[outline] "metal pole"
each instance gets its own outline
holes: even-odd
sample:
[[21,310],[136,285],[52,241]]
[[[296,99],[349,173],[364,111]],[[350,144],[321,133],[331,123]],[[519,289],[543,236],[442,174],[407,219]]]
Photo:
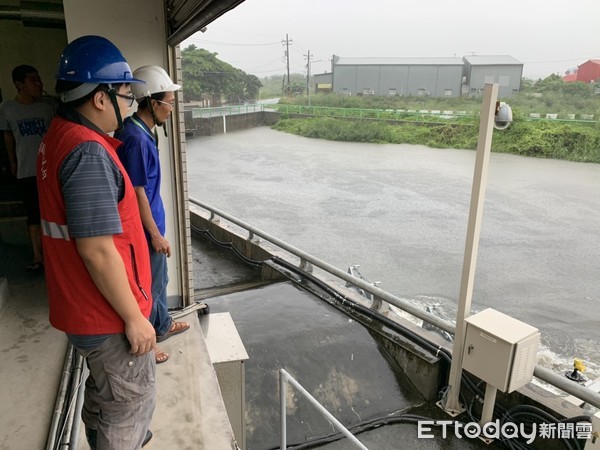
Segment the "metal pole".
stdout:
[[64,417],[65,411],[64,411],[68,389],[68,385],[70,380],[74,362],[73,358],[74,352],[74,347],[70,344],[68,344],[67,350],[63,367],[63,370],[58,393],[55,404],[46,446],[46,450],[51,450],[55,448],[58,440],[58,431]]
[[465,328],[466,328],[465,319],[471,315],[471,304],[483,209],[493,130],[495,107],[498,94],[498,83],[485,83],[484,95],[480,118],[480,126],[473,181],[466,242],[455,332],[449,380],[449,387],[445,397],[442,401],[442,407],[450,414],[454,415],[464,411],[464,406],[460,404],[459,398],[462,372],[462,356],[464,348]]
[[76,402],[75,407],[75,414],[76,420],[74,424],[72,429],[70,442],[72,443],[72,447],[75,449],[79,441],[79,437],[81,426],[81,414],[84,400],[85,388],[85,381],[89,375],[89,371],[86,364],[84,364],[85,360],[81,355],[77,357],[82,359],[82,369],[79,388]]
[[289,54],[289,40],[287,32],[286,35],[286,58],[287,78],[287,94],[288,98],[291,94],[290,81],[290,75]]
[[[281,378],[286,378],[307,400],[321,412],[325,418],[331,422],[333,426],[345,436],[361,450],[369,450],[352,434],[330,413],[307,391],[292,377],[284,369],[280,369]],[[283,446],[281,450],[286,449]]]
[[310,106],[310,60],[311,56],[310,54],[310,50],[308,50],[307,55],[307,92],[308,106]]
[[486,388],[481,418],[480,423],[482,426],[492,421],[497,389],[489,384],[486,384]]
[[282,368],[280,371],[280,433],[281,443],[280,450],[284,450],[287,448],[286,425],[286,412],[287,400],[286,396],[287,392],[287,380],[286,373]]
[[71,376],[70,398],[68,404],[67,414],[61,435],[61,447],[77,446],[78,445],[71,440],[73,433],[74,426],[78,426],[77,403],[79,399],[81,391],[84,391],[84,387],[81,386],[84,358],[75,349],[74,354],[74,369]]

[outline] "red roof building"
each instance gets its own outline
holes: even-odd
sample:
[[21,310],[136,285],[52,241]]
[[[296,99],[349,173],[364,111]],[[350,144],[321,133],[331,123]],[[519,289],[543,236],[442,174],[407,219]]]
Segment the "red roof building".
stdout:
[[578,66],[577,75],[576,81],[581,81],[586,83],[590,83],[596,81],[600,82],[600,59],[591,59],[586,62]]

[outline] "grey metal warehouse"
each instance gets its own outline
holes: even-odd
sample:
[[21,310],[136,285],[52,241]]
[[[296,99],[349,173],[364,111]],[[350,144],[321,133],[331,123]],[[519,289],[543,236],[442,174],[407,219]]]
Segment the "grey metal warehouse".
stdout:
[[481,56],[475,55],[462,58],[456,57],[357,57],[349,58],[333,55],[332,64],[332,92],[344,95],[411,96],[455,97],[462,95],[476,96],[481,94],[485,83],[495,82],[499,83],[499,97],[509,97],[520,90],[523,64],[510,56]]

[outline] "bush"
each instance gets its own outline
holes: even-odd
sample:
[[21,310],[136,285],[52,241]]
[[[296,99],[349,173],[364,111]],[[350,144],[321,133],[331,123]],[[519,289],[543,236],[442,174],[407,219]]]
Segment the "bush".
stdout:
[[[343,119],[327,117],[317,117],[308,119],[282,119],[273,128],[307,137],[348,142],[392,143],[418,144],[436,148],[477,149],[478,126],[458,124],[429,125],[401,122],[394,124],[379,120],[358,119]],[[561,159],[575,161],[600,163],[600,127],[591,127],[583,125],[540,122],[528,122],[516,119],[508,130],[495,130],[492,142],[492,151],[535,157]]]

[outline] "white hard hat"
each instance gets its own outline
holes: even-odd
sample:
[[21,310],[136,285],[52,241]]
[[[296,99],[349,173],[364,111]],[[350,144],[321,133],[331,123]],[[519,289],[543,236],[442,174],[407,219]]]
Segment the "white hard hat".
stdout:
[[181,88],[181,86],[173,83],[173,82],[165,70],[159,66],[153,65],[147,65],[136,69],[133,73],[134,77],[146,82],[146,84],[139,83],[133,84],[131,86],[132,93],[139,102],[144,98],[160,92],[172,92]]

